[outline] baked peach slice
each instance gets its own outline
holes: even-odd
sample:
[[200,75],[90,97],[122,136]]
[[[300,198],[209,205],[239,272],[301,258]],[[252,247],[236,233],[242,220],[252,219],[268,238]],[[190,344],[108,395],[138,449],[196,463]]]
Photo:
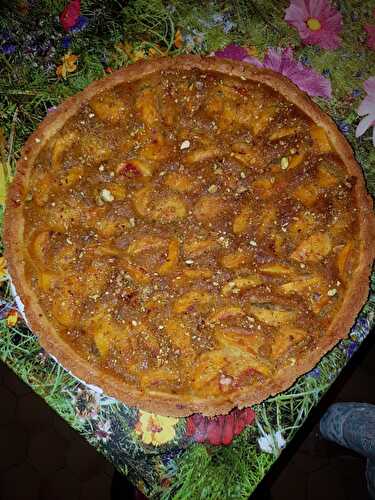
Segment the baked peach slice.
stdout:
[[287,230],[288,235],[292,238],[293,241],[305,238],[311,234],[314,230],[318,224],[318,223],[312,212],[306,212],[301,214],[298,218],[288,225]]
[[51,307],[51,311],[57,323],[63,326],[68,328],[75,327],[77,323],[77,318],[78,310],[73,298],[69,295],[58,293],[60,294],[55,294],[55,298]]
[[190,165],[208,160],[211,160],[218,157],[222,154],[220,148],[213,146],[210,147],[200,148],[190,152],[185,155],[183,155],[182,160],[185,165]]
[[332,248],[332,244],[330,236],[327,232],[318,232],[313,234],[309,237],[301,242],[293,252],[290,257],[293,259],[302,262],[306,261],[309,262],[318,262],[322,260],[331,252]]
[[352,240],[350,240],[340,249],[336,258],[337,267],[339,271],[340,277],[344,281],[347,277],[347,270],[354,247],[354,244]]
[[112,152],[108,144],[104,139],[94,135],[87,134],[83,136],[80,140],[82,146],[82,150],[83,156],[86,162],[91,166],[97,165],[111,158]]
[[261,332],[246,328],[233,326],[224,327],[215,329],[215,337],[219,345],[224,349],[230,349],[235,351],[240,350],[240,353],[245,354],[250,354],[251,356],[255,356],[259,359],[261,357],[259,354],[259,349],[264,342],[265,338]]
[[146,252],[154,251],[158,250],[167,246],[167,242],[162,238],[157,236],[151,235],[145,235],[136,237],[128,247],[126,252],[131,256],[137,256]]
[[152,195],[152,188],[150,185],[146,185],[146,186],[134,192],[133,197],[133,203],[134,207],[138,214],[144,217],[148,216],[150,212],[150,207]]
[[314,146],[317,151],[322,154],[327,153],[331,153],[332,149],[329,139],[324,129],[315,124],[310,127],[310,134],[313,140]]
[[185,287],[191,283],[197,280],[207,280],[211,278],[214,273],[211,269],[205,268],[195,268],[197,269],[190,268],[186,268],[181,271],[181,273],[176,276],[173,281],[173,285],[177,288]]
[[234,378],[237,386],[243,384],[245,380],[257,374],[268,377],[272,374],[273,367],[271,363],[259,354],[259,349],[265,340],[262,336],[248,330],[233,327],[224,329],[220,333],[216,338],[220,336],[221,340],[219,342],[226,356],[231,362],[231,367],[228,366],[226,373]]
[[54,289],[56,286],[59,280],[60,279],[58,274],[56,273],[51,272],[43,270],[37,274],[38,283],[42,291],[46,292]]
[[157,272],[162,275],[168,274],[174,271],[178,265],[179,257],[179,241],[176,239],[174,239],[169,242],[168,247],[166,261],[159,267]]
[[231,148],[233,153],[244,154],[249,154],[258,157],[260,151],[256,149],[254,145],[247,142],[241,141],[232,144]]
[[190,280],[205,279],[212,277],[213,273],[213,271],[207,268],[199,268],[195,269],[184,269],[183,272],[183,276]]
[[270,274],[268,275],[279,277],[294,275],[295,271],[292,267],[281,264],[275,263],[271,264],[266,264],[259,267],[259,271],[264,274]]
[[109,351],[110,346],[112,338],[107,334],[106,330],[101,329],[103,328],[99,328],[97,329],[91,329],[91,335],[93,336],[95,345],[101,357],[104,358],[106,357]]
[[248,306],[248,312],[254,316],[260,321],[268,325],[276,327],[286,323],[290,323],[296,319],[297,315],[297,311],[283,309],[276,305],[272,304],[261,306],[252,304]]
[[167,187],[171,189],[180,193],[192,192],[195,188],[195,184],[191,177],[187,175],[177,172],[169,172],[165,177],[164,181]]
[[328,294],[329,286],[322,276],[304,276],[297,280],[286,283],[277,288],[280,292],[288,295],[293,294],[301,295],[303,297],[307,297],[310,307],[315,314],[319,314],[321,310],[330,300],[330,296]]
[[249,205],[244,205],[241,209],[239,214],[235,216],[233,220],[232,229],[234,234],[241,234],[246,233],[252,220],[252,216],[254,215],[252,207]]
[[279,107],[276,103],[271,101],[267,104],[260,107],[253,111],[253,118],[251,126],[254,134],[256,136],[262,133],[270,124],[274,119],[279,111]]
[[236,250],[238,251],[223,256],[221,259],[221,263],[225,268],[230,269],[235,269],[239,268],[249,262],[249,256],[244,252],[240,250]]
[[260,150],[253,146],[245,142],[237,142],[232,145],[232,150],[231,157],[235,158],[241,164],[246,167],[253,168],[257,166],[263,165],[263,158]]
[[84,173],[84,169],[82,165],[76,165],[72,167],[68,170],[68,171],[60,180],[60,184],[65,188],[69,188],[73,186],[75,184],[81,179],[82,179]]
[[142,389],[147,388],[150,393],[152,393],[154,388],[155,391],[167,388],[174,385],[179,385],[178,380],[182,380],[181,379],[176,369],[173,369],[167,365],[164,365],[158,368],[151,368],[146,370],[142,372],[138,369],[135,370],[137,375],[139,376],[140,384]]
[[308,336],[307,332],[301,329],[290,326],[281,326],[274,334],[274,340],[272,344],[272,358],[276,359],[282,356],[287,353],[289,349],[297,345],[302,340],[307,338]]
[[212,391],[213,395],[217,395],[221,393],[220,384],[220,377],[219,372],[223,373],[228,365],[228,360],[224,352],[215,350],[215,351],[204,352],[194,363],[194,370],[192,374],[192,387],[195,392],[204,394],[206,392],[208,383],[210,386],[210,392]]
[[211,221],[224,214],[227,210],[227,206],[224,199],[219,195],[210,195],[202,195],[197,202],[193,210],[194,215],[198,221],[203,222],[207,222]]
[[125,103],[118,98],[113,92],[107,91],[105,93],[101,93],[96,96],[90,100],[89,104],[92,109],[97,116],[103,121],[110,124],[116,124],[125,119],[126,118],[125,109]]
[[310,208],[315,204],[317,200],[319,195],[319,191],[317,187],[312,184],[305,185],[301,185],[294,191],[293,196],[307,207]]
[[329,230],[330,235],[334,238],[339,237],[341,238],[346,235],[349,228],[353,220],[352,216],[346,212],[347,213],[341,213],[335,217],[330,225]]
[[203,290],[197,289],[188,292],[184,294],[175,300],[173,307],[174,312],[178,314],[186,313],[193,309],[202,312],[207,312],[213,302],[214,298],[211,294]]
[[253,188],[256,192],[262,199],[266,199],[270,197],[272,195],[274,184],[274,179],[272,178],[267,177],[263,176],[264,177],[259,177],[254,181],[251,184]]
[[227,296],[238,293],[241,291],[256,287],[263,283],[263,278],[256,274],[250,274],[252,275],[240,276],[230,281],[223,286],[221,290],[222,295]]
[[319,276],[301,276],[300,278],[293,281],[290,281],[279,286],[278,289],[281,292],[287,294],[303,294],[307,291],[314,290],[323,286],[323,279]]
[[166,333],[170,339],[172,344],[184,352],[191,347],[191,339],[188,327],[184,323],[180,317],[173,317],[166,320],[164,327]]
[[94,316],[84,323],[85,328],[93,338],[96,347],[101,357],[104,358],[107,356],[112,345],[117,347],[128,348],[128,340],[130,333],[129,325],[119,324],[111,317],[111,315],[100,309]]
[[217,249],[220,246],[216,240],[208,238],[209,239],[202,239],[190,238],[183,244],[183,251],[185,256],[188,257],[195,258],[207,253],[211,252]]
[[141,158],[146,160],[159,162],[167,159],[170,155],[172,151],[172,146],[167,140],[165,136],[159,132],[155,132],[153,135],[151,142],[150,142],[141,148],[138,153]]
[[183,200],[178,195],[174,194],[170,194],[161,200],[157,201],[150,212],[149,215],[151,219],[158,221],[162,223],[169,223],[177,221],[186,217],[187,213],[187,209],[185,204]]
[[289,127],[281,126],[283,127],[278,128],[272,132],[268,139],[271,141],[275,141],[288,137],[294,136],[299,133],[300,129],[301,128],[297,126]]
[[288,158],[289,163],[288,165],[288,169],[292,169],[297,167],[305,160],[307,153],[304,149],[301,149],[300,151],[293,155],[289,157]]
[[229,305],[222,307],[218,310],[211,314],[208,319],[209,323],[221,323],[234,320],[238,318],[244,317],[246,314],[240,306]]
[[151,161],[139,159],[131,159],[121,162],[116,168],[116,174],[120,177],[132,178],[141,177],[150,177],[153,175],[155,168],[155,164]]
[[260,216],[259,225],[257,229],[257,235],[259,238],[263,238],[270,230],[270,228],[274,226],[274,224],[277,220],[277,212],[275,208],[267,206],[263,211]]
[[38,173],[35,177],[33,181],[37,187],[37,189],[34,188],[32,194],[32,199],[38,207],[44,207],[48,202],[52,193],[53,193],[54,179],[50,173]]
[[142,267],[132,262],[127,258],[121,258],[119,265],[121,267],[128,273],[135,282],[139,283],[144,285],[150,283],[151,279],[146,270]]
[[159,115],[156,104],[156,99],[155,92],[151,88],[147,88],[142,91],[136,99],[135,104],[135,109],[139,114],[146,126],[151,127],[156,126],[159,121]]
[[51,237],[52,233],[50,230],[43,230],[35,233],[32,237],[28,246],[29,254],[39,262],[45,264],[46,258],[46,253],[48,250],[51,241]]
[[101,294],[104,288],[108,284],[110,277],[111,273],[111,269],[108,265],[108,260],[106,259],[94,258],[87,266],[85,270],[85,279],[82,284],[82,293],[90,298],[96,297]]
[[336,186],[339,182],[339,178],[335,175],[332,172],[328,165],[323,164],[318,166],[317,171],[318,171],[317,178],[318,183],[320,187],[325,188],[331,188]]
[[81,303],[79,283],[75,280],[71,279],[66,281],[60,280],[56,288],[52,292],[53,299],[51,309],[52,314],[57,322],[61,325],[68,328],[77,326],[78,307]]
[[124,184],[115,182],[109,182],[111,183],[106,183],[104,188],[111,194],[109,195],[114,197],[114,201],[121,201],[125,200],[126,197],[128,192],[126,187]]
[[64,153],[69,149],[78,138],[76,132],[71,131],[66,133],[63,135],[58,137],[55,141],[52,148],[51,157],[51,162],[54,169],[58,169],[62,165],[63,157]]
[[76,258],[77,254],[77,248],[74,243],[68,244],[67,243],[58,247],[58,249],[50,253],[50,257],[49,261],[57,271],[61,271],[66,270],[71,268]]

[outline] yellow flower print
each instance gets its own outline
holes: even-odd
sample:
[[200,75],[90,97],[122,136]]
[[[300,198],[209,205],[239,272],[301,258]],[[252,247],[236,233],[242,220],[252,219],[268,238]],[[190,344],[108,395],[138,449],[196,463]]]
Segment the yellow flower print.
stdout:
[[161,48],[158,44],[153,45],[155,46],[149,48],[148,53],[148,57],[158,57],[165,56],[168,54],[168,50],[166,49]]
[[56,70],[56,75],[59,77],[63,77],[61,78],[66,79],[68,73],[74,72],[77,68],[77,63],[79,56],[72,54],[66,54],[61,58],[62,64],[57,67]]
[[256,47],[254,46],[247,46],[249,47],[245,47],[245,49],[249,56],[256,57],[260,56],[259,55],[259,53]]
[[[5,204],[7,188],[12,179],[11,165],[8,160],[7,156],[11,156],[7,152],[7,141],[5,137],[4,129],[0,127],[0,206]],[[14,114],[13,121],[14,122],[17,115],[17,109]]]
[[151,57],[160,57],[166,55],[168,51],[161,48],[157,43],[152,46],[143,43],[136,47],[132,45],[128,42],[124,43],[116,43],[115,48],[125,53],[127,56],[133,63],[138,61],[144,59]]
[[118,49],[124,52],[129,58],[132,62],[136,62],[140,60],[144,59],[148,56],[143,48],[135,48],[128,42],[125,43],[118,43],[114,46]]
[[178,422],[178,418],[160,416],[140,410],[139,414],[139,418],[135,426],[135,431],[140,437],[145,444],[151,444],[155,446],[159,446],[170,441],[174,438],[176,433],[175,426]]
[[12,310],[7,316],[6,318],[6,322],[8,327],[13,327],[17,324],[18,318],[18,314],[16,310]]
[[7,273],[5,260],[4,256],[0,256],[0,282],[5,281],[7,277]]
[[184,44],[184,42],[182,34],[180,30],[177,30],[175,34],[174,40],[174,44],[177,49],[182,48]]

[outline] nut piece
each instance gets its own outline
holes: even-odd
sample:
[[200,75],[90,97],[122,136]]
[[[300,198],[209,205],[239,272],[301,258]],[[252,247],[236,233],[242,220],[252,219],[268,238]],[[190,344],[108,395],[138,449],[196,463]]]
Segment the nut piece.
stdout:
[[214,184],[212,185],[208,188],[208,192],[211,193],[216,193],[218,189],[218,187]]
[[110,202],[114,201],[114,197],[110,191],[106,189],[103,189],[100,194],[100,197],[102,201],[106,202]]
[[281,167],[284,171],[285,170],[287,169],[289,165],[289,161],[287,157],[282,157],[281,160],[280,165],[281,163]]
[[190,141],[188,140],[184,140],[180,146],[181,151],[182,150],[187,149],[190,147]]

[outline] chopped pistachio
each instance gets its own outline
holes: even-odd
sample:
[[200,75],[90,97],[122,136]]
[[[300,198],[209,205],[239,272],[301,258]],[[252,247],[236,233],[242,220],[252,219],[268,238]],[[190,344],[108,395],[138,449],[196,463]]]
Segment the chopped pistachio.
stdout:
[[281,167],[284,171],[285,170],[287,169],[289,165],[289,161],[287,157],[282,157],[281,160]]

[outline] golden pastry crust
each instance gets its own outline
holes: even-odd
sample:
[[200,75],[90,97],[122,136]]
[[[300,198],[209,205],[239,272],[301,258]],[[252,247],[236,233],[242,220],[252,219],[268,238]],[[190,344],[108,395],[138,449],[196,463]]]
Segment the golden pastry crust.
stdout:
[[[25,308],[27,318],[33,331],[38,335],[41,345],[59,360],[61,364],[86,382],[100,386],[109,394],[130,405],[164,415],[185,416],[197,412],[210,416],[229,412],[235,406],[244,407],[257,403],[288,388],[300,375],[313,368],[323,355],[332,348],[340,339],[345,338],[368,294],[370,273],[375,254],[375,222],[371,198],[367,193],[362,172],[354,158],[352,150],[331,119],[301,91],[284,77],[269,70],[256,68],[250,65],[227,60],[194,56],[182,56],[172,59],[166,58],[138,63],[116,72],[106,79],[94,82],[83,91],[62,103],[55,112],[48,115],[28,140],[23,149],[17,165],[17,174],[8,192],[4,230],[5,252],[9,273]],[[253,81],[268,86],[305,113],[313,122],[324,130],[332,146],[344,165],[349,176],[355,178],[354,196],[358,213],[360,249],[358,260],[347,287],[340,307],[326,331],[311,351],[298,358],[293,358],[289,367],[285,366],[272,377],[266,379],[255,388],[244,386],[235,391],[213,395],[174,394],[148,388],[143,390],[125,382],[118,376],[90,363],[80,355],[66,339],[61,336],[46,315],[39,302],[36,292],[30,285],[25,275],[24,242],[24,228],[25,222],[23,206],[27,194],[33,164],[45,144],[92,98],[101,92],[107,91],[124,82],[135,82],[160,71],[176,69],[182,71],[197,70],[236,77],[244,81]]]

